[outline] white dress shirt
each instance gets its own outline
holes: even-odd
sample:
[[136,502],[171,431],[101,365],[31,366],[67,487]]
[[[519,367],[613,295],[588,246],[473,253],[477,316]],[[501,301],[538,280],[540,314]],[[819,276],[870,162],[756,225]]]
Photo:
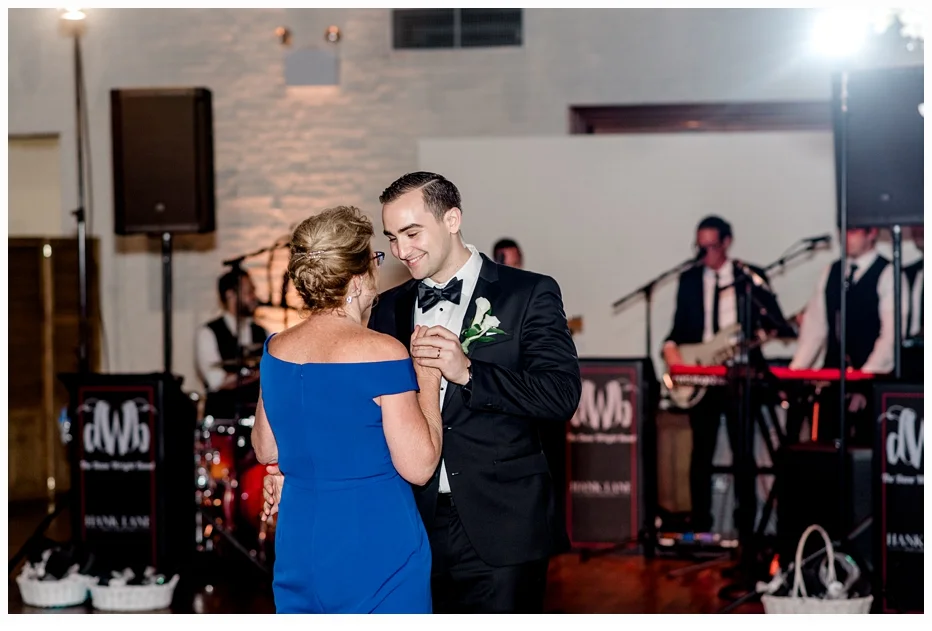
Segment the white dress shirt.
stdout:
[[[833,262],[823,272],[805,309],[796,352],[790,364],[790,369],[803,369],[812,368],[826,344],[828,335],[828,325],[825,300],[825,290]],[[891,373],[894,368],[894,335],[893,268],[892,262],[884,268],[878,280],[877,291],[879,302],[880,333],[871,353],[861,368],[864,372],[878,374]],[[852,280],[856,284],[875,262],[879,253],[874,249],[854,260],[849,259],[844,271],[842,282],[849,276],[852,262],[857,266]],[[902,294],[902,310],[904,326],[907,316],[909,292],[905,290]],[[904,275],[903,288],[908,287]]]
[[922,328],[921,315],[922,311],[923,277],[924,269],[920,268],[917,272],[913,282],[910,298],[911,304],[912,318],[909,324],[908,336],[918,336]]
[[[448,282],[441,285],[428,278],[421,281],[428,286],[443,288],[456,278],[463,281],[459,305],[442,299],[426,313],[422,312],[419,305],[415,304],[415,314],[414,321],[415,325],[428,326],[441,326],[459,336],[461,332],[463,321],[472,298],[473,293],[477,283],[482,264],[482,259],[477,249],[471,245],[465,245],[472,254],[467,261]],[[450,487],[445,466],[445,462],[441,459],[440,488],[440,493],[450,493]],[[448,384],[442,377],[440,391],[440,406],[443,410],[445,392]]]
[[713,313],[714,297],[716,289],[716,272],[718,276],[717,288],[728,287],[719,293],[719,331],[737,323],[737,312],[736,297],[734,287],[734,265],[731,260],[727,260],[717,272],[708,267],[704,267],[703,274],[704,302],[704,323],[703,342],[708,342],[714,337],[713,326]]
[[[206,384],[208,392],[213,392],[218,390],[228,373],[220,364],[222,359],[214,332],[206,324],[198,329],[196,339],[196,363],[199,375]],[[240,318],[241,328],[239,338],[242,345],[247,346],[252,344],[252,329],[253,319],[249,317]],[[223,319],[229,331],[235,336],[236,318],[228,312],[223,312]]]

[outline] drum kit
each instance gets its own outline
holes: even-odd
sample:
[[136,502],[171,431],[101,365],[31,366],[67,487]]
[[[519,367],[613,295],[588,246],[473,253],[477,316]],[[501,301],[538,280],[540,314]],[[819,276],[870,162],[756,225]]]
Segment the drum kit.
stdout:
[[263,479],[266,473],[265,466],[258,462],[251,444],[250,434],[255,421],[254,408],[251,414],[232,419],[222,419],[206,416],[199,421],[195,431],[195,450],[196,472],[195,501],[198,508],[196,537],[199,551],[216,551],[221,538],[264,567],[274,556],[275,516],[266,521],[260,519],[263,505]]
[[[257,459],[251,443],[251,431],[254,424],[257,401],[240,395],[231,418],[222,418],[201,414],[195,432],[195,450],[196,472],[195,498],[198,522],[196,534],[198,551],[220,552],[224,541],[267,572],[274,557],[275,516],[266,521],[260,519],[263,503],[262,485],[266,470]],[[287,271],[282,282],[280,304],[271,303],[272,285],[271,271],[275,251],[289,247],[290,235],[285,235],[270,246],[224,262],[226,266],[237,270],[245,259],[268,254],[269,301],[259,302],[257,306],[283,309],[287,329],[287,314],[297,309],[288,305],[285,299],[288,287]],[[238,357],[222,361],[217,365],[245,376],[258,370],[264,344],[240,346]],[[241,393],[246,390],[237,388],[234,392]]]

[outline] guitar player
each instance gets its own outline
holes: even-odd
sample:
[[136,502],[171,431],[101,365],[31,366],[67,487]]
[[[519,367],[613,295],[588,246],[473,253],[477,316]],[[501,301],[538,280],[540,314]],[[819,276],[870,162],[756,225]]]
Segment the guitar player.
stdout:
[[[846,364],[848,368],[874,374],[888,374],[894,370],[894,320],[893,267],[889,260],[879,254],[875,248],[879,230],[875,228],[853,228],[846,232],[847,261],[843,278],[840,259],[824,270],[805,309],[795,355],[790,365],[791,369],[813,368],[824,349],[823,368],[838,368],[840,364],[840,292],[843,281],[846,288]],[[848,418],[848,426],[855,444],[871,446],[873,425],[870,412],[870,386],[849,381],[846,387]],[[823,390],[820,399],[818,440],[830,442],[838,438],[838,389],[834,387]],[[908,332],[905,321],[909,312],[910,285],[904,277],[903,296],[904,333]]]
[[[679,345],[709,342],[718,331],[739,322],[734,282],[743,275],[740,264],[727,256],[734,237],[729,223],[717,216],[708,216],[697,225],[695,247],[702,261],[680,275],[673,326],[663,346],[663,357],[668,365],[683,364]],[[736,453],[737,419],[725,388],[709,388],[705,395],[689,412],[693,442],[690,465],[691,527],[694,532],[710,532],[713,522],[711,511],[713,461],[721,415],[725,415],[732,454]],[[770,296],[763,305],[778,323],[784,320],[776,299]],[[769,284],[765,272],[757,266],[744,264],[758,279]],[[767,327],[759,309],[755,309],[754,331]],[[751,350],[751,362],[762,362],[763,358],[758,348]]]

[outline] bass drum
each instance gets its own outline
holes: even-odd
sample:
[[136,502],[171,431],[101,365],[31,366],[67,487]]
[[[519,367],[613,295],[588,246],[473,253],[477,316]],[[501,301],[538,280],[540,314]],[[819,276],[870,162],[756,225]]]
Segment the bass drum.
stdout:
[[246,521],[258,531],[261,524],[260,516],[264,502],[262,488],[264,476],[266,475],[265,466],[258,464],[254,464],[242,472],[239,477],[238,510],[239,516]]

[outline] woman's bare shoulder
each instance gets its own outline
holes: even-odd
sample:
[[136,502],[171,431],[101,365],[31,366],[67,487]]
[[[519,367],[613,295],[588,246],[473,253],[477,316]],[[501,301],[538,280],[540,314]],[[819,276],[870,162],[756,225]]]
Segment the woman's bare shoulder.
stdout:
[[409,355],[407,348],[399,341],[392,336],[366,329],[357,339],[354,350],[362,357],[358,361],[393,361],[407,359]]

